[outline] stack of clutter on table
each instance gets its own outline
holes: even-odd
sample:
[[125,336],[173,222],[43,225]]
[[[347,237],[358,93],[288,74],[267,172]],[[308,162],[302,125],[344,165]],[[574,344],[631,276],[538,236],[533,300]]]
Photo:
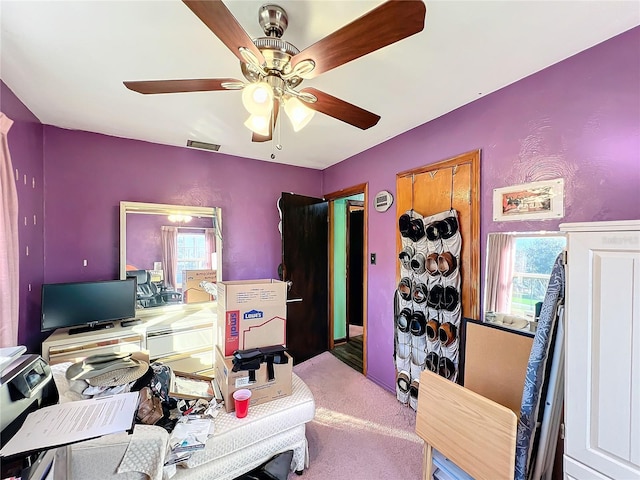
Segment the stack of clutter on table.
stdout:
[[169,450],[165,465],[187,460],[194,451],[205,449],[206,440],[214,433],[214,419],[218,414],[220,409],[214,397],[214,389],[212,379],[204,376],[173,371],[170,367],[159,362],[150,363],[147,352],[137,352],[131,353],[117,352],[89,356],[83,360],[69,366],[64,374],[71,388],[86,398],[98,398],[133,391],[139,391],[139,400],[134,420],[136,424],[154,425],[164,428],[170,435]]
[[[168,366],[154,364],[153,379],[150,384],[152,406],[141,416],[152,421],[157,397],[166,398],[173,407],[172,411],[185,425],[174,424],[171,433],[158,423],[142,425],[136,424],[132,434],[118,433],[76,443],[67,447],[72,460],[61,467],[67,478],[93,480],[117,480],[125,472],[139,472],[135,478],[161,479],[214,478],[222,480],[231,480],[272,460],[275,455],[287,451],[293,452],[289,465],[291,470],[302,472],[308,465],[308,447],[306,437],[306,424],[315,418],[315,405],[313,394],[301,379],[291,372],[292,358],[285,354],[280,359],[276,358],[283,347],[279,345],[275,350],[259,347],[265,356],[273,356],[274,380],[291,381],[291,387],[282,391],[291,391],[275,401],[266,401],[258,406],[249,406],[247,419],[238,418],[237,414],[224,412],[222,403],[216,402],[218,388],[212,378],[196,374],[167,371]],[[72,394],[65,372],[70,363],[53,365],[52,372],[60,391],[60,398],[70,402],[84,398],[78,393]],[[205,430],[199,421],[209,407],[213,407],[213,429]],[[266,381],[260,382],[261,369],[254,371],[258,385],[272,385]],[[229,355],[229,373],[234,369],[234,357]],[[261,363],[262,372],[268,376],[268,364]],[[249,378],[251,371],[238,372]],[[184,427],[187,434],[182,436],[179,431]],[[287,364],[276,363],[287,358]],[[289,370],[282,374],[282,367]],[[207,441],[203,442],[206,430]]]
[[286,351],[286,298],[287,286],[285,282],[270,279],[258,280],[218,282],[218,331],[215,358],[215,381],[220,391],[227,413],[235,410],[233,394],[236,390],[247,389],[251,391],[250,405],[256,405],[290,395],[292,391],[292,372],[293,360]]

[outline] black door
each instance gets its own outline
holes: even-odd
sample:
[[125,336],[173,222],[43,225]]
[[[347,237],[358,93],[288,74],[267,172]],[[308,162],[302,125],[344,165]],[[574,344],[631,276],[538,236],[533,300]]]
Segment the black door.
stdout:
[[320,353],[328,350],[328,203],[321,199],[287,193],[283,193],[279,203],[282,216],[282,279],[290,283],[287,305],[287,348],[295,363],[299,363]]
[[348,283],[347,290],[347,339],[349,336],[349,324],[363,326],[363,258],[364,210],[348,211],[348,248],[347,279]]

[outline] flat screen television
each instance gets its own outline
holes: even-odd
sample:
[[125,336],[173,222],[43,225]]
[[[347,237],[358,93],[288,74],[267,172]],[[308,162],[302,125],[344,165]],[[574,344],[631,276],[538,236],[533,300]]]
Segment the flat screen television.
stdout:
[[136,282],[134,277],[123,280],[116,280],[47,284],[42,284],[42,302],[41,331],[47,331],[60,328],[73,327],[81,327],[69,330],[69,334],[97,329],[114,327],[113,321],[127,319],[135,317],[136,305]]

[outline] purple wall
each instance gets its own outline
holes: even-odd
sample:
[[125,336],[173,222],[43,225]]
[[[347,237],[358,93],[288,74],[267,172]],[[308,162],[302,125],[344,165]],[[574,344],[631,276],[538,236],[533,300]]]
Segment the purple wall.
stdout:
[[127,265],[135,266],[138,269],[153,269],[153,263],[156,261],[162,261],[162,251],[161,228],[166,222],[166,216],[139,214],[140,215],[127,214],[126,238],[127,252],[126,259]]
[[[367,181],[372,196],[382,189],[395,192],[395,173],[440,161],[471,150],[481,149],[481,254],[484,259],[486,233],[500,231],[558,230],[558,223],[566,222],[640,219],[640,31],[640,26],[564,61],[325,170],[323,190],[329,192]],[[396,262],[395,241],[396,217],[394,209],[381,214],[370,208],[368,252],[377,253],[377,265],[369,266],[368,301],[368,377],[390,390],[394,386],[393,341],[393,305],[391,300],[395,288]],[[559,177],[565,178],[565,217],[560,221],[492,222],[492,190],[499,187]]]
[[[228,280],[258,278],[277,278],[277,267],[281,260],[280,235],[277,228],[279,219],[276,202],[282,191],[288,191],[313,196],[321,195],[321,171],[258,161],[221,154],[160,145],[90,133],[45,126],[45,235],[45,279],[46,283],[117,278],[119,270],[119,206],[120,200],[171,204],[221,207],[223,223],[223,279]],[[84,258],[89,264],[83,268]]]
[[[42,340],[49,334],[40,334],[40,290],[42,283],[119,278],[119,204],[120,200],[202,206],[218,206],[222,208],[224,244],[223,277],[228,280],[277,277],[277,267],[281,260],[276,202],[283,190],[311,196],[321,196],[322,171],[263,162],[220,154],[159,145],[42,125],[4,83],[0,82],[0,108],[14,123],[8,137],[14,168],[18,170],[20,265],[20,313],[19,342],[35,353],[40,350]],[[83,267],[84,258],[89,262]]]
[[8,135],[8,139],[14,172],[17,170],[18,176],[16,184],[19,202],[19,220],[18,227],[20,250],[19,279],[14,280],[19,283],[19,330],[18,343],[26,346],[32,351],[39,351],[41,340],[39,323],[40,309],[40,286],[43,280],[43,250],[44,246],[43,225],[43,128],[39,121],[22,103],[4,83],[0,81],[0,110],[14,121]]

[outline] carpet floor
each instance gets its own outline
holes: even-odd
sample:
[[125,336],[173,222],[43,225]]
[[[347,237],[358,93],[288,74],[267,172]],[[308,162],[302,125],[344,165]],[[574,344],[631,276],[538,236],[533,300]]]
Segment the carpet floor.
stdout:
[[327,351],[294,367],[295,373],[304,380],[314,394],[316,405],[316,414],[314,420],[308,423],[306,433],[309,446],[310,466],[300,478],[294,473],[289,474],[289,480],[347,480],[420,479],[422,474],[422,442],[415,432],[415,412],[397,401],[394,394],[377,385],[339,360]]

